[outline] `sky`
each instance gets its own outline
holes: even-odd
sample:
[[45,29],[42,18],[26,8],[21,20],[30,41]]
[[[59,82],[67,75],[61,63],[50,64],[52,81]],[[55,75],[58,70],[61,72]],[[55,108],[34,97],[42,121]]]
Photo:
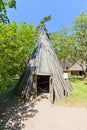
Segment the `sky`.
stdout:
[[80,12],[84,11],[87,7],[87,0],[15,0],[17,1],[16,5],[17,9],[16,10],[14,9],[8,9],[8,16],[10,20],[10,21],[14,20],[19,24],[24,20],[28,23],[33,23],[35,28],[37,25],[44,16],[46,16],[51,15],[52,17],[51,21],[50,21],[46,23],[46,27],[49,32],[53,32],[58,31],[59,28],[63,26],[71,26],[73,22],[72,22],[74,18],[78,16]]

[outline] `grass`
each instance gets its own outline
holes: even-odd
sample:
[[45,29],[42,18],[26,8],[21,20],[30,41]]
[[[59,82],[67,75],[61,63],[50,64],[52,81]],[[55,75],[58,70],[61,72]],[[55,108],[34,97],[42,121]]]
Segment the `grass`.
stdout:
[[71,92],[68,98],[61,99],[61,100],[56,102],[56,104],[67,105],[73,106],[77,106],[86,107],[87,109],[87,82],[82,79],[84,78],[80,77],[70,77],[70,81],[73,87],[73,91]]

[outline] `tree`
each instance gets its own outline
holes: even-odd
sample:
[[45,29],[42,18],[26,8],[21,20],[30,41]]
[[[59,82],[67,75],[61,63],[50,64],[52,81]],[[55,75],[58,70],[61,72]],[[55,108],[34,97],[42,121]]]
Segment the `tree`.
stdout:
[[6,86],[5,82],[6,83],[9,83],[9,80],[13,81],[13,78],[17,78],[21,73],[25,66],[25,65],[33,50],[35,45],[36,35],[36,30],[33,26],[33,24],[26,24],[26,22],[22,22],[21,24],[17,25],[15,21],[11,24],[0,24],[0,88],[1,86],[0,90],[3,90]]
[[8,17],[7,14],[7,7],[10,8],[16,8],[16,0],[0,0],[0,24],[1,22],[5,23],[9,23],[10,22]]
[[75,61],[74,56],[76,58],[75,48],[74,45],[75,47],[75,42],[73,37],[71,33],[68,31],[66,30],[69,28],[63,27],[58,31],[56,32],[51,34],[51,37],[52,45],[58,57],[58,58],[60,61],[63,67],[63,69],[66,69],[71,65],[69,64],[73,62],[74,59]]
[[83,59],[81,60],[86,62],[86,63],[85,77],[87,77],[87,12],[81,12],[83,13],[79,13],[81,14],[75,18],[73,22],[74,23],[73,30],[73,34],[77,43],[78,49],[79,53],[78,51],[79,55],[79,59]]

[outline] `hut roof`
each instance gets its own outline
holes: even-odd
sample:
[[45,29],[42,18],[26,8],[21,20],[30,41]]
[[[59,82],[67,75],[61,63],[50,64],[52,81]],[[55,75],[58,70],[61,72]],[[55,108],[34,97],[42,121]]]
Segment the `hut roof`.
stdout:
[[69,68],[69,71],[84,71],[86,69],[85,62],[81,63],[82,62],[78,62],[76,63]]
[[[48,74],[52,74],[56,72],[56,69],[59,69],[57,70],[61,72],[61,75],[63,70],[58,60],[57,59],[57,58],[51,46],[51,44],[48,38],[45,33],[41,33],[38,40],[38,43],[33,53],[27,66],[31,67],[34,66],[35,68],[35,69],[34,73],[38,74],[36,73]],[[56,66],[56,68],[53,67]]]

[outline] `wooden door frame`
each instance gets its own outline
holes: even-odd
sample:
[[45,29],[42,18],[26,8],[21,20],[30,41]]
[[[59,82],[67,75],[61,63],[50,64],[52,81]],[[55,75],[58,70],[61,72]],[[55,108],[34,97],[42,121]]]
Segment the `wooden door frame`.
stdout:
[[50,100],[53,105],[53,96],[54,98],[53,91],[53,76],[51,74],[49,77],[49,87],[50,99]]
[[34,78],[33,82],[34,81],[33,85],[35,98],[36,96],[37,98],[37,76],[49,76],[49,88],[50,100],[53,105],[53,99],[54,101],[53,96],[54,96],[53,93],[53,78],[52,74],[46,75],[44,75],[40,74],[42,75],[35,74],[33,78]]

